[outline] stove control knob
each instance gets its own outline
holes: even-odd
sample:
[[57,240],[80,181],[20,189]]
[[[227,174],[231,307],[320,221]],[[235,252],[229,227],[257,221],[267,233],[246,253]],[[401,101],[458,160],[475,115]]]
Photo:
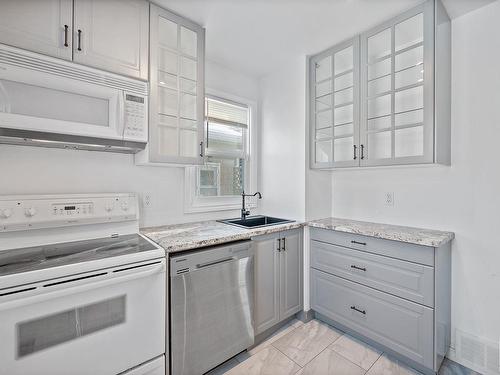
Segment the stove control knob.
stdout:
[[112,202],[107,202],[105,205],[105,209],[107,212],[111,212],[114,208],[114,203]]
[[28,217],[33,217],[37,212],[35,208],[34,207],[30,207],[25,210],[25,215]]
[[128,202],[124,201],[126,202],[122,202],[121,207],[123,211],[128,211],[129,207],[129,206]]
[[0,211],[1,215],[0,216],[3,218],[9,218],[12,214],[12,210],[8,208]]

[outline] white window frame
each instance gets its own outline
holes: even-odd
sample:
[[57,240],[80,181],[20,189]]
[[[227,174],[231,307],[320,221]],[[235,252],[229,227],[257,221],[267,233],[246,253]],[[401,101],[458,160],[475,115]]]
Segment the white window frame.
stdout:
[[[245,192],[250,193],[257,191],[257,153],[258,125],[257,121],[258,117],[257,103],[255,101],[219,91],[207,88],[205,93],[207,97],[213,97],[241,104],[247,105],[249,110],[249,122],[246,143],[247,151],[245,159],[245,169],[244,188]],[[185,166],[184,213],[195,213],[216,211],[237,210],[241,209],[241,196],[230,196],[202,197],[197,195],[197,166]],[[257,200],[247,198],[247,207],[251,209],[257,208]]]

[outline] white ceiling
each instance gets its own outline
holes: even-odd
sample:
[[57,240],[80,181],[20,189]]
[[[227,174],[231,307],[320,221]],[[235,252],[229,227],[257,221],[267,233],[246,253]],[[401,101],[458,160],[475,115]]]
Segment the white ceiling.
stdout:
[[[198,23],[206,28],[206,49],[207,59],[253,77],[259,77],[280,69],[288,60],[315,53],[344,40],[422,2],[422,0],[153,0],[158,4]],[[494,0],[447,0],[448,5],[452,7],[458,4],[457,14],[470,10],[471,5],[490,2]]]

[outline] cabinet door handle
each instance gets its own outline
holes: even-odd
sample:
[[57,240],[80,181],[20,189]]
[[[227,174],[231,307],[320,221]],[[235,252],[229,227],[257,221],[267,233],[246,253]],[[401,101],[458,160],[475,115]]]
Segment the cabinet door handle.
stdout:
[[357,266],[355,265],[351,265],[350,267],[354,269],[361,270],[366,272],[366,268]]
[[363,161],[364,157],[364,145],[362,144],[360,145],[361,149],[361,154],[360,159],[362,159]]
[[366,310],[361,310],[355,307],[356,306],[351,306],[350,309],[358,312],[364,315],[366,315]]
[[278,243],[277,250],[279,252],[281,252],[281,238],[279,238],[277,239]]
[[200,142],[199,147],[200,145],[200,152],[199,156],[202,157],[203,157],[203,142],[204,141]]
[[282,239],[282,251],[286,251],[286,239],[284,236]]
[[79,29],[78,28],[77,35],[77,49],[78,51],[82,51],[81,46],[81,37],[82,31]]
[[360,242],[353,240],[351,240],[352,245],[353,244],[356,244],[365,246],[368,244],[365,242]]
[[354,150],[353,160],[356,160],[357,158],[357,146],[355,145],[353,145],[353,152]]
[[69,27],[68,25],[64,25],[64,47],[68,47],[68,33]]

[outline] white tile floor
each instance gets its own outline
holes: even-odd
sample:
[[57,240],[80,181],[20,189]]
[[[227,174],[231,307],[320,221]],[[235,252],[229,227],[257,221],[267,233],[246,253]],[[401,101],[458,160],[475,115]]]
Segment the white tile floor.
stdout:
[[[207,374],[212,375],[287,375],[292,374],[305,375],[415,375],[419,373],[376,349],[318,320],[313,320],[305,324],[297,320],[293,320],[281,328],[266,340],[253,348],[236,356]],[[455,367],[443,365],[440,374],[454,374],[469,375],[476,374],[454,363]]]

